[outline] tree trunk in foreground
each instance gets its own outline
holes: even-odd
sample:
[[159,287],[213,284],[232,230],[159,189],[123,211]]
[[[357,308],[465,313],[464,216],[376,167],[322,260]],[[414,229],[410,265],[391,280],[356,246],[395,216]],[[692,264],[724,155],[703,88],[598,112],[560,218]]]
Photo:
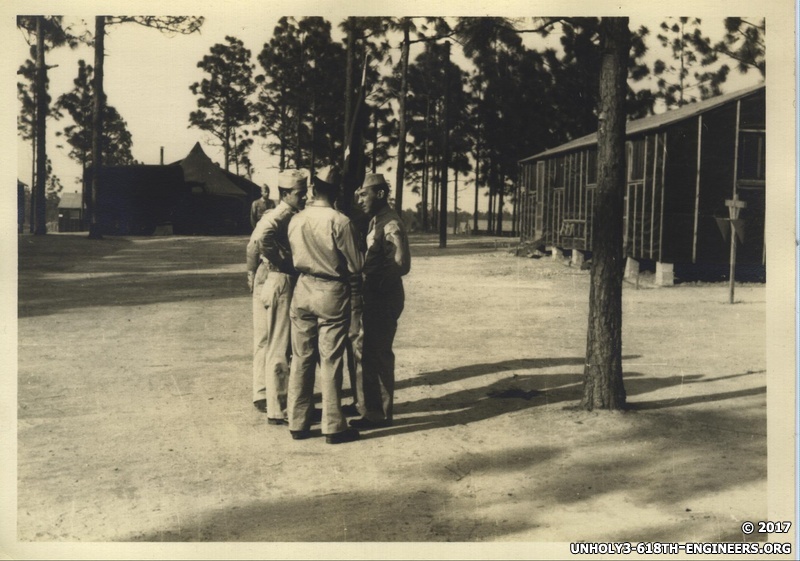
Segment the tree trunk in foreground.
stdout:
[[399,97],[399,114],[398,119],[399,123],[396,178],[395,185],[395,210],[402,218],[403,196],[403,189],[405,168],[406,148],[406,101],[408,85],[407,77],[410,45],[409,28],[409,18],[403,18],[403,29],[404,37],[402,45],[401,58],[401,91]]
[[48,101],[47,96],[47,69],[45,59],[44,16],[37,16],[36,21],[37,46],[36,53],[36,106],[35,135],[37,139],[36,178],[35,184],[31,186],[33,215],[33,234],[38,235],[46,235],[46,181],[47,177],[46,170],[46,122]]
[[624,263],[623,246],[623,213],[625,178],[625,110],[626,84],[630,38],[627,18],[614,17],[602,19],[600,31],[602,55],[600,78],[600,107],[598,127],[598,180],[595,203],[595,216],[599,217],[594,222],[588,331],[582,407],[589,410],[598,409],[618,410],[625,408],[626,400],[622,369],[622,287]]

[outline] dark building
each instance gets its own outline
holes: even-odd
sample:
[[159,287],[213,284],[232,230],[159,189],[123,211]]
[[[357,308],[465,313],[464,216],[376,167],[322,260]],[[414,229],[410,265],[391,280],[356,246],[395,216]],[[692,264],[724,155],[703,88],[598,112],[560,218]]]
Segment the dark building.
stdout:
[[82,194],[78,193],[62,193],[59,198],[58,211],[58,232],[72,232],[83,231],[86,229],[84,219]]
[[150,235],[159,227],[169,227],[174,234],[245,234],[250,232],[249,211],[251,202],[261,196],[261,189],[255,183],[225,171],[212,162],[197,142],[185,159],[166,165],[139,165],[102,167],[98,178],[97,215],[102,233],[114,235]]
[[[670,283],[674,265],[721,265],[729,263],[730,250],[727,200],[736,197],[747,204],[739,216],[743,221],[736,256],[737,265],[763,267],[766,259],[765,238],[765,84],[760,85],[695,103],[661,114],[629,122],[626,127],[627,181],[625,189],[624,237],[625,255],[631,260],[654,262],[659,276]],[[522,241],[535,242],[556,250],[568,249],[581,255],[592,250],[592,222],[603,218],[594,215],[594,193],[597,181],[597,137],[595,133],[521,160],[519,177],[521,198],[520,225]]]

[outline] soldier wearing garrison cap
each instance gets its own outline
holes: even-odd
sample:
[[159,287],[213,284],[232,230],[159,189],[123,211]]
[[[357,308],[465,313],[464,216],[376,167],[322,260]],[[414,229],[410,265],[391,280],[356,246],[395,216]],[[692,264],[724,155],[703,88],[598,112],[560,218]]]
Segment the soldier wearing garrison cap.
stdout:
[[292,218],[287,231],[295,268],[300,272],[290,309],[292,349],[293,353],[288,392],[288,415],[290,432],[294,439],[308,439],[313,418],[313,395],[316,365],[319,360],[319,384],[322,395],[322,414],[321,427],[327,443],[334,444],[353,441],[359,438],[358,430],[348,428],[341,407],[341,396],[345,362],[344,357],[350,321],[351,279],[360,279],[364,258],[359,250],[356,230],[349,218],[332,207],[339,193],[341,177],[338,171],[332,168],[322,168],[312,180],[313,199],[304,210]]
[[410,254],[407,234],[403,222],[388,204],[389,187],[382,174],[367,174],[362,186],[357,192],[359,204],[371,218],[367,236],[367,248],[363,273],[363,320],[362,385],[364,415],[350,422],[351,427],[365,429],[384,427],[392,425],[395,372],[395,358],[392,348],[398,321],[404,307],[404,291],[402,279],[410,270]]
[[291,352],[289,308],[298,273],[294,267],[287,232],[290,218],[305,207],[307,192],[307,176],[296,170],[288,170],[280,173],[278,186],[280,203],[275,208],[267,211],[257,223],[247,247],[248,284],[253,294],[253,325],[254,343],[253,366],[253,399],[255,407],[267,413],[269,425],[285,425],[287,392]]

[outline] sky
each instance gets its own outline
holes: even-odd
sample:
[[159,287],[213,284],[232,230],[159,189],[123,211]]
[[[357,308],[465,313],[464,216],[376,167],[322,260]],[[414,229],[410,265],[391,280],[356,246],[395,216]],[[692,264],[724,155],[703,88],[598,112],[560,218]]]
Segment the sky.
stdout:
[[[211,159],[222,164],[222,149],[209,143],[214,141],[210,135],[188,124],[189,113],[197,108],[195,96],[188,87],[203,78],[203,71],[196,66],[213,44],[225,42],[226,35],[236,36],[251,51],[257,73],[260,69],[256,57],[270,37],[281,14],[245,3],[251,10],[236,9],[201,12],[205,17],[201,32],[190,35],[169,35],[134,24],[113,25],[107,28],[105,70],[105,88],[109,103],[115,107],[126,121],[133,138],[133,157],[144,164],[159,164],[162,146],[165,164],[184,158],[198,140]],[[50,92],[53,99],[72,88],[72,81],[77,74],[77,62],[80,58],[93,65],[93,52],[88,46],[82,46],[74,50],[64,47],[48,52]],[[48,152],[65,192],[80,192],[80,166],[67,158],[68,149],[56,133],[72,122],[66,115],[59,121],[48,119]],[[260,185],[266,183],[274,187],[277,183],[278,161],[260,146],[258,137],[250,155],[255,167],[253,180]],[[651,30],[651,54],[654,59],[659,50],[654,37],[658,25],[665,17],[660,15],[643,14],[631,17],[631,30],[646,24]],[[18,175],[26,184],[31,182],[31,144],[17,140]],[[65,17],[65,23],[72,26],[76,32],[87,29],[93,31],[93,11],[83,14],[76,12]],[[744,78],[733,71],[723,90],[732,91],[759,81],[758,73],[754,71]],[[704,17],[703,32],[718,38],[722,35],[722,20],[728,13]],[[16,66],[23,62],[29,49],[24,31],[15,30]],[[323,10],[317,13],[332,22],[334,40],[342,40],[338,25],[344,16],[329,15]],[[472,188],[465,185],[465,176],[460,176],[459,181],[461,199],[472,201]],[[420,199],[404,189],[405,208],[413,208]],[[544,46],[543,39],[528,33],[524,38],[530,46]],[[392,160],[381,171],[393,182],[396,162]],[[456,44],[452,50],[454,61],[462,65],[468,64]],[[424,48],[418,43],[412,47],[411,59]],[[485,211],[488,198],[480,197],[479,207]],[[553,34],[547,44],[551,47],[558,39]],[[391,54],[396,60],[399,56],[399,46]],[[524,18],[523,26],[531,24],[531,18]]]

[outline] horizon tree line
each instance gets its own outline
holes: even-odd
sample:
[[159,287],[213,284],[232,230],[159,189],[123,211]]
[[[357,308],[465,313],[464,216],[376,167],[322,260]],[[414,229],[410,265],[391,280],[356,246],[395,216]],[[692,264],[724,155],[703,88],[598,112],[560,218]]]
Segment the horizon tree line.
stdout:
[[[396,177],[395,204],[401,202],[406,174],[413,190],[420,189],[423,227],[436,225],[438,204],[443,222],[447,220],[448,173],[453,170],[456,196],[459,174],[471,172],[470,151],[474,158],[475,218],[480,185],[488,186],[490,230],[501,232],[506,196],[515,207],[516,163],[523,156],[598,130],[598,164],[597,209],[607,220],[593,222],[594,255],[592,259],[586,361],[581,408],[615,410],[627,407],[621,360],[622,242],[625,120],[653,112],[656,99],[677,107],[694,101],[693,87],[698,89],[701,99],[718,94],[730,68],[724,64],[710,70],[721,54],[735,60],[740,72],[755,68],[765,77],[764,23],[726,17],[724,40],[714,45],[700,32],[700,19],[679,18],[662,24],[658,40],[671,51],[674,62],[655,61],[656,91],[631,88],[652,73],[643,62],[649,30],[643,27],[631,33],[627,17],[591,18],[533,18],[533,28],[521,29],[508,18],[423,18],[418,28],[412,18],[348,18],[339,25],[346,37],[343,46],[331,39],[329,21],[318,18],[282,18],[258,59],[265,73],[254,76],[250,50],[230,35],[197,64],[209,76],[190,86],[200,108],[189,116],[190,124],[210,133],[223,144],[226,171],[232,163],[250,171],[248,154],[256,135],[272,140],[266,149],[279,154],[281,166],[313,167],[343,161],[345,170],[362,174],[368,164],[374,170],[389,159],[392,147],[405,156]],[[17,127],[24,139],[31,138],[35,147],[34,234],[45,234],[46,118],[50,115],[45,49],[76,42],[61,26],[61,17],[18,16],[18,26],[36,38],[35,64],[21,67],[20,74],[34,73],[32,99],[24,85],[17,86],[23,110]],[[91,142],[90,239],[101,237],[95,216],[96,172],[103,163],[103,134],[112,130],[103,87],[105,25],[130,22],[172,33],[194,33],[203,24],[203,17],[95,17]],[[86,163],[86,152],[77,148],[81,94],[59,100],[77,123],[68,137],[77,157]],[[528,49],[521,38],[524,33],[559,34],[561,51]],[[471,75],[450,61],[451,41],[459,44],[473,67]],[[391,58],[390,30],[403,32],[399,69]],[[409,63],[412,30],[425,45],[422,53]],[[84,93],[89,89],[88,69],[84,64],[74,85]],[[357,181],[345,182],[345,213]],[[446,247],[446,224],[439,224],[440,248]],[[396,101],[401,125],[391,121]],[[406,152],[406,131],[414,140]]]
[[[450,156],[447,166],[454,180],[474,187],[473,210],[482,189],[487,191],[490,232],[503,232],[503,211],[511,198],[512,229],[516,229],[516,162],[521,158],[596,130],[599,41],[599,18],[532,18],[529,30],[509,18],[348,17],[338,25],[345,39],[334,41],[331,22],[321,17],[281,18],[253,64],[251,51],[237,38],[228,36],[197,63],[204,77],[189,87],[197,97],[198,109],[189,115],[189,124],[208,133],[222,149],[226,170],[251,178],[253,169],[249,153],[255,146],[278,157],[280,169],[290,166],[313,168],[342,162],[358,81],[366,62],[367,104],[370,114],[359,133],[363,140],[365,166],[374,171],[403,154],[387,171],[394,171],[394,203],[402,208],[405,184],[422,198],[419,221],[424,229],[438,229],[441,182],[442,105],[447,92]],[[665,18],[655,39],[673,58],[655,61],[650,69],[643,61],[650,31],[642,27],[632,33],[628,84],[639,84],[651,76],[657,89],[628,87],[627,114],[632,119],[652,113],[658,101],[668,109],[718,94],[731,69],[719,59],[733,61],[740,73],[755,68],[764,78],[764,22],[725,18],[725,37],[715,44],[702,32],[700,18]],[[51,109],[47,96],[46,115],[60,120],[66,110],[74,123],[58,133],[70,145],[69,157],[86,169],[92,162],[91,133],[94,108],[86,107],[98,79],[94,67],[80,60],[74,90],[61,95]],[[98,160],[119,165],[132,163],[132,141],[123,117],[101,95],[102,118],[106,123]],[[34,38],[40,18],[45,49],[87,42],[97,48],[98,30],[75,37],[59,17],[19,16],[18,25]],[[35,146],[36,63],[30,58],[17,73],[28,81],[17,83],[21,107],[18,127],[21,137]],[[200,29],[202,18],[181,17],[105,16],[104,25],[135,23],[172,33],[191,33]],[[449,91],[442,91],[444,40],[459,45],[471,68],[448,64]],[[560,50],[526,48],[523,36],[530,33],[560,36]],[[424,48],[411,60],[409,47],[420,42]],[[31,185],[38,185],[32,169]]]

